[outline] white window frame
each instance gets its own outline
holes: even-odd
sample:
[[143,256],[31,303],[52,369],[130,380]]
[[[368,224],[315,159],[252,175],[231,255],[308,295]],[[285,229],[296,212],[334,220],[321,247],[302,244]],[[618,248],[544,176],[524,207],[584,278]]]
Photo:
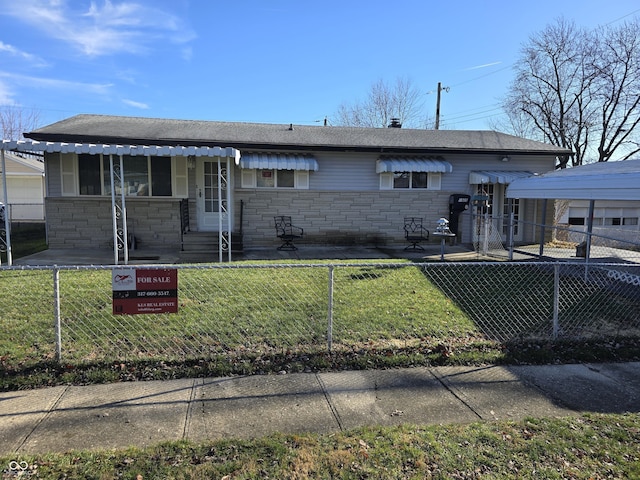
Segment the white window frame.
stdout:
[[257,187],[257,179],[258,171],[269,170],[269,169],[243,169],[241,175],[241,188],[253,188],[261,190],[286,190],[309,189],[309,170],[294,170],[294,187],[279,187],[277,184],[277,172],[284,169],[270,169],[271,170],[276,172],[276,179],[274,187]]
[[79,189],[79,176],[77,167],[78,163],[78,159],[77,155],[65,154],[60,154],[60,180],[61,196],[77,196]]
[[[80,158],[77,154],[60,154],[60,168],[61,196],[80,196],[79,173],[78,163]],[[172,195],[162,197],[149,195],[143,197],[145,198],[188,198],[188,166],[186,157],[171,157],[171,179]],[[96,154],[100,156],[100,175],[101,189],[102,193],[99,195],[82,195],[82,197],[103,197],[107,195],[104,191],[105,179],[105,170],[108,169],[109,155],[101,154]],[[146,156],[148,167],[149,186],[151,187],[151,169],[150,156]],[[114,165],[119,161],[119,156],[114,155]]]
[[[394,173],[400,173],[398,172],[382,172],[380,175],[380,190],[414,191],[413,190],[419,191],[430,190],[441,190],[442,174],[438,172],[427,172],[427,188],[412,188],[412,178],[409,179],[409,186],[406,188],[394,188]],[[414,172],[405,172],[413,174]],[[417,173],[425,173],[423,172],[415,172]]]

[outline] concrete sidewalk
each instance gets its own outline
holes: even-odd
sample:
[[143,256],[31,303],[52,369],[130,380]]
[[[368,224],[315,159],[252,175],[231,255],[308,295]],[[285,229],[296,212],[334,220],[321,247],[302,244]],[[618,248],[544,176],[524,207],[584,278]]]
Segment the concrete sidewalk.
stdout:
[[188,439],[196,441],[229,438],[253,438],[275,433],[329,433],[365,425],[428,424],[457,423],[571,415],[585,411],[618,413],[640,411],[640,363],[544,366],[484,367],[446,367],[294,374],[121,383],[91,386],[61,386],[35,390],[0,393],[0,455],[67,451],[73,449],[96,449],[151,445],[162,441]]

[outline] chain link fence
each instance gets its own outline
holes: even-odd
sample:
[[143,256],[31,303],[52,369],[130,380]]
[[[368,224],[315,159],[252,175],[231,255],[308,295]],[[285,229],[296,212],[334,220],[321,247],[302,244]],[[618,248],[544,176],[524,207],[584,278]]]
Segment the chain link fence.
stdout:
[[[612,226],[604,227],[595,226],[590,234],[585,226],[549,225],[520,221],[509,221],[509,217],[469,214],[461,216],[462,221],[472,222],[472,242],[475,250],[479,255],[503,259],[516,260],[536,258],[569,259],[587,259],[599,262],[640,262],[640,229],[624,228]],[[528,236],[534,235],[537,241],[527,244],[519,240],[525,231]],[[540,245],[540,239],[544,239],[543,246]]]
[[7,267],[0,269],[1,362],[6,366],[53,360],[71,364],[132,359],[164,360],[234,358],[278,352],[316,352],[354,348],[374,350],[386,345],[402,346],[464,338],[501,342],[566,339],[609,339],[640,334],[640,264],[591,264],[550,262],[384,263],[350,264],[224,264],[170,267],[178,269],[178,313],[113,315],[112,267]]

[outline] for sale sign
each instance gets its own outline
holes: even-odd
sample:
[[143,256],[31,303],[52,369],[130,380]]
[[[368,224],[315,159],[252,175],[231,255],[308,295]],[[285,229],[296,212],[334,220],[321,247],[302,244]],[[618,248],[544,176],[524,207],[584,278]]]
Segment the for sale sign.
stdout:
[[148,269],[120,268],[112,270],[113,314],[135,314],[176,313],[178,309],[177,289],[178,291],[177,269]]

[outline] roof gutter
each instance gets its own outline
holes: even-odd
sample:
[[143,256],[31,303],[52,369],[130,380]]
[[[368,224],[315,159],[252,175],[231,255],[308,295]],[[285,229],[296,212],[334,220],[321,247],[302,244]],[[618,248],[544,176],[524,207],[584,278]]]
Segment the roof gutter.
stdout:
[[25,137],[36,141],[51,142],[83,143],[120,145],[124,144],[145,145],[156,145],[163,146],[168,145],[201,146],[213,147],[225,144],[239,150],[280,151],[284,150],[305,151],[352,152],[388,154],[406,153],[417,154],[454,154],[487,153],[499,155],[522,155],[526,156],[541,155],[552,155],[557,156],[574,154],[570,150],[560,149],[556,151],[535,151],[504,149],[474,149],[435,147],[372,146],[304,144],[284,143],[280,144],[252,142],[241,142],[233,141],[170,139],[153,139],[100,136],[45,134],[32,132],[24,134]]

